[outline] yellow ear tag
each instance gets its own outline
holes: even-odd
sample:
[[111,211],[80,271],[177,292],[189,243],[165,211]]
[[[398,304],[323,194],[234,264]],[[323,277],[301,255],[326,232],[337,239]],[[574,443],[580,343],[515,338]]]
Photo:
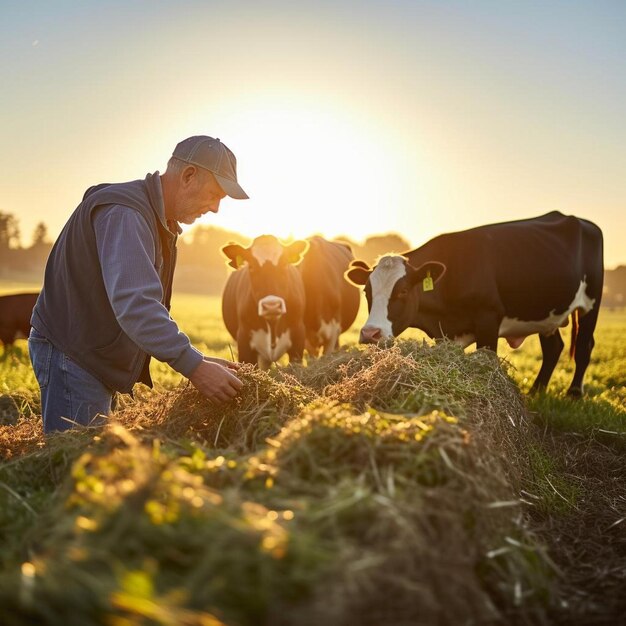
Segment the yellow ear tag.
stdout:
[[245,262],[243,257],[241,255],[237,255],[235,262],[236,264],[237,269],[239,269],[244,263]]
[[423,292],[435,290],[434,289],[434,283],[430,273],[430,271],[428,271],[427,275],[428,276],[423,279]]

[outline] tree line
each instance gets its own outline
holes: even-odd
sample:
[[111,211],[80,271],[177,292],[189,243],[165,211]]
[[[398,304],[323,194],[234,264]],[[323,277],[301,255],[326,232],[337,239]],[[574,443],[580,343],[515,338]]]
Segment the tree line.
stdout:
[[[173,289],[183,292],[206,294],[220,294],[229,271],[220,250],[223,245],[233,241],[246,245],[250,243],[251,239],[239,233],[212,226],[198,225],[180,239],[178,247],[178,262]],[[18,219],[13,214],[0,212],[0,279],[37,283],[42,281],[45,263],[53,244],[45,222],[39,222],[32,233],[30,245],[23,247]],[[391,251],[402,252],[411,248],[410,244],[397,233],[370,236],[361,244],[344,235],[335,239],[350,244],[355,257],[372,264],[378,256]],[[603,305],[612,308],[626,307],[626,266],[621,265],[613,270],[606,270]]]
[[15,277],[21,278],[37,272],[42,272],[44,266],[52,245],[45,222],[39,222],[33,232],[30,245],[25,247],[21,244],[21,233],[18,220],[12,213],[0,212],[0,278],[5,279]]
[[[251,244],[251,239],[239,233],[212,226],[198,225],[180,238],[178,246],[178,257],[175,278],[174,289],[180,291],[205,294],[220,294],[229,272],[225,260],[220,251],[222,246],[233,241],[246,245]],[[33,232],[30,245],[23,246],[19,222],[13,214],[0,212],[0,279],[36,283],[42,281],[45,263],[53,244],[45,222],[38,223]],[[410,249],[410,244],[400,236],[394,233],[385,235],[376,235],[369,237],[362,243],[356,242],[345,236],[337,238],[350,245],[356,258],[362,259],[372,264],[377,256],[390,251],[401,252]]]
[[[243,245],[249,245],[252,239],[239,233],[212,226],[198,225],[181,239],[178,246],[178,259],[173,288],[185,292],[219,294],[222,290],[223,286],[230,271],[220,250],[225,244],[235,241]],[[355,242],[345,235],[335,239],[350,245],[355,257],[372,264],[379,255],[392,251],[401,252],[410,249],[410,244],[398,234],[390,234],[369,236],[363,243]]]

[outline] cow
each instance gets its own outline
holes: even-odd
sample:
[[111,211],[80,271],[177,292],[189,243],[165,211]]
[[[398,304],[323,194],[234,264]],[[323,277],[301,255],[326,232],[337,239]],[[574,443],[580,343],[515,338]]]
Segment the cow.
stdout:
[[33,308],[39,294],[37,293],[21,293],[9,295],[0,296],[0,340],[6,347],[10,347],[18,336],[28,337],[30,330],[30,321]]
[[435,339],[450,338],[465,347],[475,342],[478,348],[497,350],[498,337],[504,337],[512,348],[519,347],[527,335],[538,334],[544,359],[531,391],[546,389],[564,345],[558,329],[567,326],[570,315],[572,320],[571,356],[575,358],[575,373],[567,394],[575,398],[583,396],[583,379],[594,344],[593,335],[598,315],[603,285],[603,237],[600,228],[589,221],[555,211],[535,218],[482,226],[463,231],[440,235],[418,248],[399,255],[386,255],[380,258],[373,269],[361,261],[354,261],[345,276],[355,285],[364,285],[370,315],[360,332],[360,342],[370,343],[398,335],[409,327],[419,328]]
[[334,351],[339,346],[339,336],[351,326],[356,318],[360,303],[360,290],[344,279],[344,274],[354,257],[350,246],[341,242],[328,241],[317,235],[308,239],[309,248],[298,268],[301,274],[304,286],[305,297],[304,323],[306,332],[305,345],[308,353],[313,356]]
[[228,277],[222,296],[222,314],[227,330],[237,340],[239,361],[256,364],[264,370],[287,353],[291,362],[301,362],[305,348],[315,357],[320,351],[329,352],[337,347],[339,334],[352,324],[358,311],[360,292],[343,278],[353,257],[351,250],[344,244],[327,241],[320,237],[297,241],[285,246],[272,235],[264,235],[255,239],[248,249],[233,242],[221,248],[230,266],[237,270]]
[[296,267],[309,247],[305,240],[297,240],[288,245],[281,244],[273,235],[263,235],[255,239],[248,249],[234,242],[223,246],[221,251],[229,260],[229,265],[237,270],[229,276],[224,288],[222,300],[222,314],[227,330],[237,342],[239,361],[256,364],[262,369],[266,369],[287,352],[290,362],[302,362],[305,342],[304,316],[305,296],[301,275]]

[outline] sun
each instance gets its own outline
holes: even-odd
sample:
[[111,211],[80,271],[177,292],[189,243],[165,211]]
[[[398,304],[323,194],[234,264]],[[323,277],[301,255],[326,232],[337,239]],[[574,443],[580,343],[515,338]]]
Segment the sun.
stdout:
[[228,111],[228,128],[222,140],[234,150],[238,160],[238,176],[240,183],[251,198],[246,201],[224,200],[219,215],[206,215],[198,222],[218,226],[252,237],[262,234],[273,234],[282,238],[302,237],[317,233],[327,237],[345,235],[358,239],[375,232],[388,230],[390,205],[389,191],[394,185],[394,172],[398,171],[392,139],[373,132],[369,122],[339,107],[337,102],[297,100],[291,97],[264,97],[238,103],[237,109]]

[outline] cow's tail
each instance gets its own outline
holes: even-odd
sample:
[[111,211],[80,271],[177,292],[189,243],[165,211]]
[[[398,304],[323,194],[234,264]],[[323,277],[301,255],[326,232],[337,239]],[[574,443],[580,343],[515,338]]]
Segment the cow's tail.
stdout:
[[579,311],[577,308],[571,313],[572,323],[571,339],[570,352],[570,359],[575,358],[576,346],[576,342],[578,334],[579,326]]

